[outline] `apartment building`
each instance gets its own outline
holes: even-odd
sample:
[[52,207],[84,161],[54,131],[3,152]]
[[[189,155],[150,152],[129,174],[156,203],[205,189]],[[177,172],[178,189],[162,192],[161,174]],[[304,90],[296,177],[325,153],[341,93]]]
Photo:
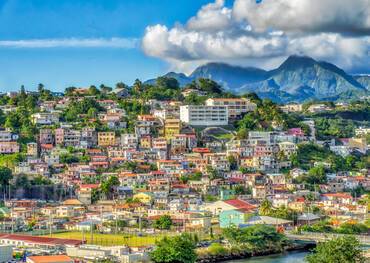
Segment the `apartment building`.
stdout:
[[18,153],[20,149],[19,144],[16,142],[0,142],[0,154],[5,154]]
[[15,141],[17,140],[19,136],[16,134],[15,134],[8,130],[1,130],[0,133],[0,142],[4,142]]
[[41,129],[39,132],[39,143],[42,144],[53,144],[54,142],[54,137],[51,129]]
[[164,131],[166,139],[170,139],[174,137],[175,135],[180,134],[181,128],[181,120],[179,119],[167,119],[165,120]]
[[31,143],[27,143],[27,156],[37,157],[38,155],[38,146],[36,142],[29,142]]
[[136,134],[121,134],[121,136],[120,140],[121,146],[124,146],[126,148],[136,148],[138,144],[138,138]]
[[31,119],[33,123],[33,124],[44,125],[51,125],[59,122],[59,115],[56,113],[40,112],[31,115]]
[[98,132],[98,145],[101,146],[112,146],[116,145],[116,143],[115,132]]
[[180,120],[185,123],[196,126],[220,126],[228,124],[228,111],[226,106],[219,106],[197,105],[186,105],[184,106],[180,106]]
[[292,112],[301,112],[302,110],[302,104],[288,104],[286,105],[280,106],[280,108],[282,111],[287,113]]
[[237,118],[243,114],[247,112],[254,111],[257,107],[257,105],[249,100],[245,98],[210,98],[205,101],[207,106],[226,106],[228,110],[228,117],[229,119],[233,119]]
[[66,146],[77,146],[80,144],[81,136],[81,131],[77,130],[67,129],[65,129],[60,128],[55,130],[55,140],[56,144],[58,144]]

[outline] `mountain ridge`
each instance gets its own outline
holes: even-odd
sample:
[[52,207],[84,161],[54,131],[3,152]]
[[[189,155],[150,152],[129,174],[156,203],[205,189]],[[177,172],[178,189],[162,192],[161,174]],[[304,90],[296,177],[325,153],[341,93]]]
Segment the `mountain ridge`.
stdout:
[[[342,69],[331,63],[324,61],[318,61],[308,56],[291,55],[280,66],[272,70],[268,70],[252,67],[235,66],[225,63],[212,62],[199,66],[189,75],[182,73],[170,72],[162,76],[176,78],[182,87],[191,82],[199,78],[209,78],[219,83],[226,90],[238,94],[249,92],[255,92],[260,96],[264,98],[269,98],[276,102],[286,103],[289,102],[300,102],[313,99],[323,100],[336,98],[341,99],[356,98],[364,95],[368,95],[370,88],[370,76],[363,75],[355,76],[348,74]],[[155,79],[144,82],[148,84],[155,84]]]

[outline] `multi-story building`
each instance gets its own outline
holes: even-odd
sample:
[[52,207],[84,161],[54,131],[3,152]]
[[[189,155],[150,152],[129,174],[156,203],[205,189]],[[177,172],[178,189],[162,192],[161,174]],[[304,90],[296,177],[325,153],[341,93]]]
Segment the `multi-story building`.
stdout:
[[231,119],[235,119],[247,112],[254,111],[257,107],[257,105],[249,100],[245,98],[209,98],[205,102],[207,106],[223,106],[227,107],[228,113],[228,118]]
[[279,145],[279,150],[283,152],[285,156],[289,157],[293,154],[296,153],[297,149],[297,145],[295,143],[289,142],[281,142],[277,145]]
[[158,150],[166,150],[167,148],[167,140],[163,137],[159,137],[157,138],[153,138],[152,145],[153,143],[153,147],[151,148]]
[[218,106],[196,105],[186,105],[184,106],[180,106],[180,120],[185,123],[196,126],[222,126],[228,124],[228,111],[226,106]]
[[97,143],[97,134],[95,130],[95,128],[85,127],[84,127],[81,132],[81,139],[80,144],[82,148],[90,148],[96,145]]
[[79,130],[65,129],[60,128],[55,130],[55,140],[56,144],[58,144],[66,146],[77,146],[80,144],[81,138],[81,133]]
[[128,148],[137,148],[138,142],[138,138],[136,134],[121,134],[120,143],[123,147]]
[[6,130],[1,130],[0,133],[0,142],[4,142],[15,141],[18,139],[18,135],[11,132],[12,131]]
[[0,142],[0,154],[5,154],[18,153],[20,148],[18,143],[16,142]]
[[101,146],[112,146],[116,145],[116,143],[115,132],[98,132],[98,145]]
[[166,139],[170,139],[174,137],[175,135],[180,134],[181,128],[181,123],[180,119],[167,119],[165,120],[164,131]]
[[38,155],[38,147],[37,143],[33,142],[29,142],[31,143],[27,143],[27,155],[33,157],[37,157]]
[[34,124],[45,125],[49,125],[60,122],[59,121],[59,115],[56,113],[43,112],[39,112],[31,115],[31,119]]
[[176,106],[167,106],[166,108],[162,109],[157,109],[153,110],[153,116],[157,117],[158,118],[163,119],[163,120],[172,118],[177,119],[179,118],[179,108]]
[[54,142],[54,137],[51,129],[41,129],[39,133],[39,143],[42,144],[53,144]]
[[286,104],[288,105],[284,105],[279,108],[282,110],[282,111],[287,113],[292,112],[301,112],[302,110],[302,104]]

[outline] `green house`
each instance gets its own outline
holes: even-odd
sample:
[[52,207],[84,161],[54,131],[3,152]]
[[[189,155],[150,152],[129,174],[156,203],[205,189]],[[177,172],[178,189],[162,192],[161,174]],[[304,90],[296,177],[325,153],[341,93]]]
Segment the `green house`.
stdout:
[[248,220],[248,219],[254,215],[254,214],[251,210],[241,209],[233,209],[235,210],[230,210],[222,211],[219,215],[219,223],[221,228],[225,228],[229,227],[234,226],[238,227],[241,224],[245,224]]

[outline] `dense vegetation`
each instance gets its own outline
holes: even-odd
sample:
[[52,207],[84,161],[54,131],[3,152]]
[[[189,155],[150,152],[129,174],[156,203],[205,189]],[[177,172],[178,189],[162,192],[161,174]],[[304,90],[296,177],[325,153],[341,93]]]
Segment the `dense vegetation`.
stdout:
[[191,263],[195,262],[197,258],[196,252],[195,251],[196,243],[193,238],[193,237],[188,234],[183,234],[178,236],[172,237],[166,237],[161,240],[156,244],[156,248],[150,253],[150,257],[153,262],[160,263],[164,262]]
[[309,143],[307,144],[299,144],[297,153],[291,156],[291,159],[293,167],[300,167],[298,168],[308,169],[312,168],[315,162],[325,162],[331,165],[330,170],[335,171],[343,171],[355,169],[362,169],[366,168],[368,164],[367,161],[366,156],[360,157],[350,155],[345,158],[337,155],[332,152],[327,148],[315,144]]
[[339,263],[337,262],[346,263],[361,263],[366,261],[362,253],[359,241],[353,237],[339,237],[341,238],[334,239],[323,243],[319,243],[312,253],[306,257],[306,261],[310,263]]
[[333,226],[329,221],[325,220],[311,225],[305,225],[301,227],[301,231],[327,233],[349,234],[365,234],[368,232],[369,228],[364,224],[352,222],[344,223],[337,227]]
[[223,236],[231,245],[233,247],[248,251],[252,254],[257,254],[262,251],[279,252],[283,251],[284,249],[289,243],[288,239],[282,234],[277,232],[275,228],[271,226],[265,225],[255,225],[250,227],[242,228],[230,227],[223,230]]

